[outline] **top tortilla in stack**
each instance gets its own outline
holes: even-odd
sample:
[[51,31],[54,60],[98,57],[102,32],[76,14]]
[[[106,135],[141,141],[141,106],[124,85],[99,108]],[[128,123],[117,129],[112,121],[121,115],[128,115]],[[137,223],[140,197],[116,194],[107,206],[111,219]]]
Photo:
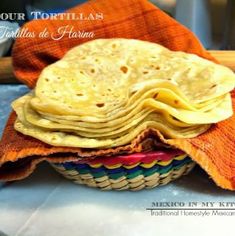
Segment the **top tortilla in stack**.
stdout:
[[124,39],[97,39],[81,45],[72,49],[59,61],[45,68],[38,79],[35,91],[13,102],[13,109],[17,112],[18,118],[15,124],[15,129],[23,134],[28,135],[55,146],[62,146],[88,148],[107,148],[116,147],[130,143],[135,137],[146,129],[151,128],[159,130],[165,138],[189,138],[194,137],[206,131],[212,124],[226,119],[232,115],[231,98],[229,92],[234,88],[235,76],[233,72],[226,67],[216,64],[192,54],[171,51],[157,44],[138,40]]

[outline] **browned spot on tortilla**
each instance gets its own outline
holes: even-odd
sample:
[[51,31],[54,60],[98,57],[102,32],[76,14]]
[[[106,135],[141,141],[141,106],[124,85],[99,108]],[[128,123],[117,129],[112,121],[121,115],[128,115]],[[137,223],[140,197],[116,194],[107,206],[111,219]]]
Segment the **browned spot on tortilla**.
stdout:
[[122,66],[121,68],[120,66],[120,70],[124,73],[127,73],[128,72],[128,68],[126,66]]
[[159,93],[156,93],[154,96],[155,99],[158,97]]
[[104,105],[104,103],[99,103],[95,105],[98,107],[103,107]]
[[216,87],[218,85],[215,84],[210,87],[211,89]]

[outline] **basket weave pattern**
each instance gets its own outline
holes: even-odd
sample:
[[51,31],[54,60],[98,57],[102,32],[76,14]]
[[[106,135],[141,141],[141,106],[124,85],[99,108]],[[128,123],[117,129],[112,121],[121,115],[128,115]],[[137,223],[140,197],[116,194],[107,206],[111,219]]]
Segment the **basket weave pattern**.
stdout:
[[87,163],[78,163],[74,162],[58,163],[52,165],[55,169],[65,177],[73,181],[77,184],[82,184],[86,185],[90,187],[94,187],[99,188],[103,190],[130,190],[135,191],[140,190],[145,188],[149,189],[158,186],[167,184],[183,175],[188,174],[193,168],[195,164],[190,158],[185,155],[182,155],[175,157],[168,161],[163,161],[155,160],[150,163],[137,163],[133,165],[126,165],[118,164],[110,166],[101,164],[92,165]]

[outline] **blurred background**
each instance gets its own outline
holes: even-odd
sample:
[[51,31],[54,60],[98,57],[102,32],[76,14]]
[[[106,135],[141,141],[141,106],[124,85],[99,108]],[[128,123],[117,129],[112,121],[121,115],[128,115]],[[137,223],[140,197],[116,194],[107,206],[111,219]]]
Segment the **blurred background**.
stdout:
[[[204,46],[208,49],[235,49],[235,0],[149,0],[190,29],[198,36]],[[38,11],[54,13],[62,12],[69,8],[81,3],[86,2],[85,0],[58,0],[54,1],[48,0],[0,0],[0,13],[23,12],[27,15],[26,21],[31,19],[30,12],[33,11]],[[12,43],[12,40],[1,38],[1,30],[0,33],[0,56],[9,55]],[[12,27],[16,28],[23,24],[23,20],[14,24],[10,23]],[[0,21],[0,26],[8,24],[11,22]]]

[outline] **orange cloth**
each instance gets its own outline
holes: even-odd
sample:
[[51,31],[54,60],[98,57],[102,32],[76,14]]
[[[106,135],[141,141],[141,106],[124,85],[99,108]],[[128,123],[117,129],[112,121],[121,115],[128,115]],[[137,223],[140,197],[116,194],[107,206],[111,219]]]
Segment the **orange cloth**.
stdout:
[[[73,31],[91,31],[95,33],[95,38],[106,38],[119,37],[140,39],[158,43],[172,50],[179,50],[196,54],[202,57],[215,61],[211,55],[207,53],[195,36],[190,31],[153,5],[147,1],[143,0],[121,0],[117,1],[113,0],[92,0],[67,11],[87,15],[91,13],[95,14],[101,12],[104,16],[104,20],[86,21],[62,20],[35,20],[23,26],[30,31],[41,32],[46,27],[50,33],[55,32],[59,27],[69,25],[75,26]],[[183,150],[191,156],[196,162],[202,166],[219,186],[226,189],[235,190],[235,162],[234,153],[235,147],[234,132],[235,115],[232,118],[215,125],[206,133],[196,138],[190,139],[178,139],[164,140],[160,134],[153,130],[148,130],[129,145],[123,147],[125,151],[129,152],[133,151],[140,151],[144,148],[140,144],[142,139],[151,136],[158,137],[164,142]],[[87,150],[56,147],[50,146],[30,137],[25,136],[18,133],[13,129],[13,123],[16,115],[12,112],[7,125],[0,146],[0,179],[8,180],[19,179],[26,177],[34,170],[36,164],[42,160],[57,161],[74,160],[75,154],[66,156],[60,153],[77,153],[81,156],[87,156],[92,155]],[[33,88],[42,69],[47,65],[59,59],[71,48],[90,39],[72,38],[65,37],[57,42],[49,38],[35,38],[29,39],[21,38],[17,39],[13,49],[13,64],[16,77],[31,88]],[[14,172],[14,163],[20,162],[18,160],[25,160],[20,169]],[[121,149],[113,149],[109,150],[102,150],[103,154],[114,153],[118,153]],[[235,94],[233,94],[233,108],[235,105]]]

